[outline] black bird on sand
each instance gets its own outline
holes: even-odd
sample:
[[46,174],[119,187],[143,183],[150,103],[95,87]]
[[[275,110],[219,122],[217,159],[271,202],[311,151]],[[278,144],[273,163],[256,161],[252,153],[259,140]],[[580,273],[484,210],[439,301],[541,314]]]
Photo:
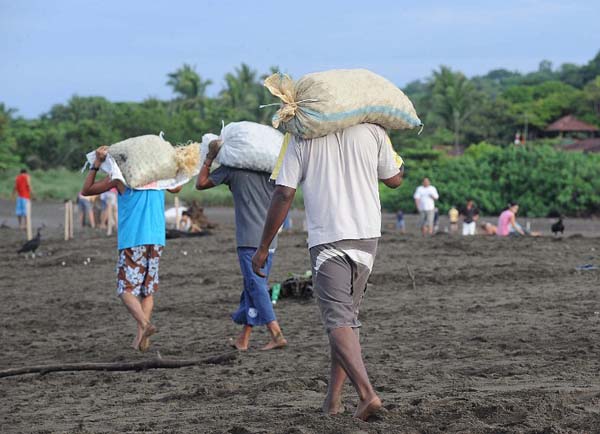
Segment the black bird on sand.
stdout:
[[559,231],[562,235],[564,232],[563,216],[559,217],[558,221],[552,224],[551,229],[552,233],[556,236],[558,233]]
[[32,252],[32,255],[35,256],[35,252],[40,245],[41,241],[41,236],[40,231],[42,230],[38,228],[36,237],[26,242],[17,253],[23,253]]

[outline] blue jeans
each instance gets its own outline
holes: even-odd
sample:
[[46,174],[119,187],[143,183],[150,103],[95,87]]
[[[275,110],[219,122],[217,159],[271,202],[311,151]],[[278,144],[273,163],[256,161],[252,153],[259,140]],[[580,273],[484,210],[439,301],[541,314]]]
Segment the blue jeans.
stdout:
[[246,247],[238,247],[237,251],[241,270],[244,282],[244,289],[241,295],[239,307],[231,316],[234,322],[238,324],[254,326],[264,325],[276,320],[276,318],[268,290],[268,278],[272,264],[274,253],[269,253],[265,266],[262,270],[267,277],[263,278],[255,274],[252,268],[252,257],[256,251],[256,248]]

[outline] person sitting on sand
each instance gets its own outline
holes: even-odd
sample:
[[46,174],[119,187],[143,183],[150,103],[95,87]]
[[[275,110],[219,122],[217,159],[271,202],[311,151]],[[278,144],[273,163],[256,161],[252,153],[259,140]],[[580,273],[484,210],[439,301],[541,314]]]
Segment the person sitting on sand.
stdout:
[[517,224],[516,219],[516,215],[519,208],[519,204],[515,202],[510,202],[507,209],[502,212],[499,217],[498,222],[496,234],[498,236],[505,237],[511,235],[511,233],[518,234],[524,236],[526,235],[521,226]]
[[267,260],[264,269],[264,276],[260,277],[253,273],[251,259],[259,244],[262,225],[265,219],[274,187],[269,179],[270,173],[234,168],[222,165],[211,173],[210,168],[222,145],[221,140],[214,140],[209,145],[209,151],[198,175],[196,186],[198,190],[210,189],[220,184],[227,184],[233,195],[235,215],[237,250],[239,262],[244,282],[244,288],[241,295],[238,310],[231,315],[234,322],[244,327],[237,339],[229,341],[231,345],[241,351],[247,351],[253,326],[266,325],[271,337],[270,341],[261,350],[268,350],[285,347],[287,344],[275,315],[268,291],[268,277],[273,261],[276,245],[276,240],[270,243]]
[[291,205],[298,185],[302,185],[307,223],[314,289],[329,340],[331,356],[331,371],[327,395],[322,410],[327,414],[343,413],[342,393],[345,380],[349,378],[360,398],[354,416],[364,421],[381,408],[381,401],[371,385],[361,354],[358,313],[372,268],[381,231],[381,211],[378,188],[380,179],[387,187],[396,188],[402,183],[402,161],[395,152],[383,128],[372,124],[360,124],[323,137],[312,139],[292,138],[289,143],[276,182],[276,187],[264,227],[262,238],[252,262],[254,272],[263,276],[262,266],[268,262],[269,248]]
[[[83,196],[97,195],[116,187],[118,194],[118,237],[117,294],[137,323],[137,332],[132,347],[142,352],[147,351],[150,345],[149,337],[158,331],[150,321],[154,303],[153,294],[158,290],[159,276],[159,263],[165,241],[164,190],[137,190],[131,189],[118,180],[112,180],[108,177],[96,182],[96,174],[108,154],[108,147],[102,146],[96,150],[96,159],[86,178],[81,192]],[[167,191],[177,193],[181,187]]]
[[494,225],[488,222],[483,222],[480,227],[483,231],[485,235],[496,235],[497,231],[497,226]]
[[190,213],[187,210],[182,212],[181,217],[180,226],[182,230],[187,232],[194,233],[199,233],[204,231],[198,224],[193,221]]

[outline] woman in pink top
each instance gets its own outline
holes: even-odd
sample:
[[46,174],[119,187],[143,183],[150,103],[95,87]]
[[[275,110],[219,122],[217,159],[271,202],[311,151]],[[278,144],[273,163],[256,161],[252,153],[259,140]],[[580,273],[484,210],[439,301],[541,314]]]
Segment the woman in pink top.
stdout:
[[521,235],[525,235],[525,233],[521,227],[516,222],[516,215],[520,206],[517,203],[511,202],[508,208],[501,213],[498,220],[497,232],[496,232],[498,236],[508,236],[511,232],[511,227],[515,233],[516,232]]

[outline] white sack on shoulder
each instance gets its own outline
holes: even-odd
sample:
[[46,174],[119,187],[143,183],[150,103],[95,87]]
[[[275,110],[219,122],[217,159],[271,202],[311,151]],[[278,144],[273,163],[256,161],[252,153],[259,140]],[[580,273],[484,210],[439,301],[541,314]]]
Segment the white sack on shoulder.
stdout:
[[247,121],[235,122],[226,125],[221,132],[221,137],[223,144],[218,156],[217,161],[221,164],[232,167],[257,171],[270,172],[274,169],[283,141],[283,134],[274,128],[264,125]]

